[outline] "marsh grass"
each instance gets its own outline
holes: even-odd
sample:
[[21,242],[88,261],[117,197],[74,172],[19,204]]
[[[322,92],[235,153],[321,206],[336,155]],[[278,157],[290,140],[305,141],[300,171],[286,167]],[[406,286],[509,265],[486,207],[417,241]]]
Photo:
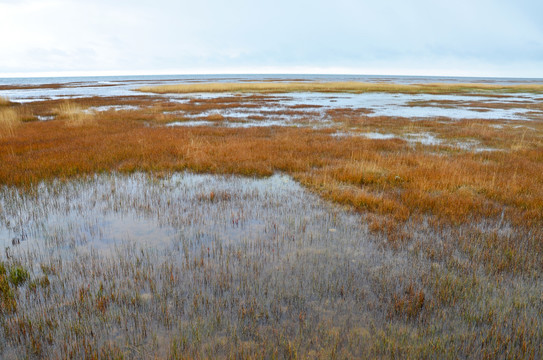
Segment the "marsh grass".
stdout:
[[[479,262],[462,260],[469,252],[458,239],[465,239],[466,244],[480,236],[470,231],[470,223],[436,230],[425,221],[413,220],[404,225],[414,238],[396,249],[380,245],[389,240],[385,235],[371,232],[367,221],[358,214],[320,200],[286,176],[277,175],[264,179],[187,174],[157,175],[136,174],[128,175],[102,175],[65,182],[55,181],[43,183],[30,192],[12,187],[2,189],[1,232],[12,218],[33,219],[12,227],[9,233],[20,234],[23,229],[29,238],[9,250],[11,258],[0,263],[0,280],[12,277],[26,281],[7,281],[14,310],[0,314],[0,354],[10,357],[72,358],[76,357],[181,358],[360,358],[393,357],[401,353],[403,358],[440,357],[492,358],[499,350],[514,358],[529,354],[539,358],[542,351],[541,285],[536,274],[498,276],[481,269]],[[501,234],[508,232],[506,224],[489,224]]]
[[[502,218],[521,234],[528,234],[541,227],[543,215],[540,211],[543,201],[541,150],[541,137],[518,134],[510,138],[522,144],[522,148],[491,152],[479,153],[436,146],[412,145],[402,140],[375,140],[355,137],[337,138],[330,136],[330,131],[293,128],[262,128],[234,129],[210,127],[180,128],[153,127],[138,121],[119,120],[112,114],[101,114],[92,128],[66,128],[62,122],[30,123],[21,128],[13,142],[0,143],[1,157],[0,180],[4,183],[30,186],[41,179],[66,178],[106,171],[120,171],[126,173],[137,171],[162,172],[185,170],[200,172],[269,176],[278,171],[290,174],[306,186],[325,198],[374,216],[372,229],[388,236],[390,246],[399,246],[413,238],[410,233],[402,230],[403,223],[422,216],[435,217],[435,226],[463,224]],[[526,245],[510,253],[512,263],[499,271],[521,272],[542,267],[538,260],[543,252],[542,244],[532,236],[526,235]],[[496,252],[480,254],[491,258],[481,266],[492,267],[501,261],[501,253],[509,248],[510,241],[503,240],[492,245]],[[472,244],[474,257],[480,256],[476,248],[487,241],[478,237]]]
[[408,102],[408,106],[427,107],[459,108],[462,107],[475,108],[483,110],[494,109],[513,109],[521,107],[522,108],[543,111],[543,103],[535,101],[527,100],[520,102],[519,100],[511,101],[505,99],[502,101],[474,101],[442,100],[414,100]]
[[9,106],[11,103],[8,98],[4,97],[1,97],[0,95],[0,107],[3,106]]
[[[62,129],[63,122],[28,123],[16,143],[0,143],[3,166],[0,170],[1,182],[13,184],[32,183],[39,179],[70,176],[108,170],[131,171],[139,170],[164,171],[189,169],[200,172],[233,173],[267,176],[277,171],[291,174],[328,198],[347,203],[361,210],[376,209],[362,200],[352,201],[349,194],[373,194],[380,214],[397,216],[400,220],[415,214],[432,213],[452,222],[469,221],[470,216],[478,217],[501,213],[503,205],[510,209],[505,214],[518,219],[529,213],[536,214],[542,195],[538,183],[541,179],[541,164],[538,157],[543,130],[540,122],[432,119],[415,121],[406,118],[366,116],[365,111],[342,109],[328,113],[334,126],[352,132],[378,132],[396,134],[398,139],[378,140],[355,137],[333,138],[334,129],[324,130],[286,128],[239,129],[217,128],[182,129],[164,128],[161,124],[182,119],[178,114],[165,114],[163,110],[187,105],[153,100],[156,106],[129,111],[96,113],[93,117],[95,126],[79,130],[75,127]],[[422,145],[402,140],[408,134],[433,134],[446,145]],[[236,96],[209,100],[198,99],[197,109],[209,109],[239,102]],[[469,142],[500,151],[479,153],[449,146],[446,142]],[[64,113],[81,113],[81,107],[90,102],[82,99]],[[362,164],[370,164],[380,172],[367,172]],[[57,109],[60,103],[54,102],[49,105]],[[45,105],[40,103],[41,113],[46,111]],[[450,207],[444,201],[453,200]],[[255,102],[265,101],[260,96]]]
[[[67,127],[64,119],[24,124],[12,137],[0,140],[0,197],[0,233],[3,240],[30,238],[0,254],[5,270],[21,265],[31,276],[17,288],[4,276],[6,303],[14,310],[2,318],[0,354],[15,354],[19,357],[107,357],[278,358],[387,358],[401,356],[408,358],[539,358],[542,353],[541,292],[543,208],[543,126],[541,121],[415,119],[369,115],[364,109],[339,109],[327,112],[330,129],[275,127],[236,129],[224,127],[170,128],[163,124],[183,118],[177,111],[203,117],[221,108],[260,106],[268,100],[262,95],[193,99],[178,104],[161,97],[119,98],[119,102],[141,107],[137,110],[96,112],[93,127]],[[59,101],[23,105],[28,114],[46,114],[57,110]],[[444,142],[436,145],[415,143],[401,139],[410,134],[431,134]],[[116,103],[114,99],[72,99],[79,109]],[[471,141],[496,151],[479,152],[449,144]],[[398,138],[379,140],[353,135],[367,132],[392,133]],[[178,173],[187,170],[197,173],[234,174],[258,178],[225,178]],[[123,220],[126,236],[113,235],[107,225]],[[142,238],[132,231],[142,227],[154,234]],[[254,121],[265,121],[270,114],[264,113]],[[333,137],[340,130],[350,136]],[[284,111],[305,112],[301,107]]]
[[11,137],[15,134],[15,130],[21,125],[21,120],[19,115],[17,111],[11,108],[0,108],[0,138]]
[[248,82],[246,83],[199,83],[155,86],[151,87],[143,87],[137,90],[144,92],[161,93],[190,93],[213,92],[240,92],[263,93],[308,92],[349,92],[356,93],[371,92],[416,93],[445,94],[456,93],[513,93],[517,92],[538,93],[543,93],[543,85],[538,84],[518,85],[474,84],[448,84],[444,83],[422,84],[401,84],[379,83],[347,82]]
[[408,118],[377,116],[355,116],[335,115],[330,119],[338,124],[338,129],[349,135],[360,135],[366,132],[377,132],[383,134],[390,134],[400,139],[410,139],[410,134],[431,135],[440,141],[442,147],[448,146],[450,151],[461,144],[470,142],[473,144],[469,150],[483,149],[508,151],[512,149],[519,150],[523,148],[516,146],[521,143],[528,149],[538,147],[543,136],[543,123],[539,121],[516,121],[476,119],[453,120],[446,118],[413,120]]
[[94,114],[87,112],[81,107],[71,102],[62,102],[56,110],[57,116],[59,119],[64,120],[66,126],[71,127],[77,127],[86,126],[94,124]]

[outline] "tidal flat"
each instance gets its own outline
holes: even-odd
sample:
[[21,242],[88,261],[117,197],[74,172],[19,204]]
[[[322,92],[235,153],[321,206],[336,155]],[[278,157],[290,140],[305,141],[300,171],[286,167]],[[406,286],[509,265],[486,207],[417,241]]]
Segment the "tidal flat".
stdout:
[[[135,91],[143,85],[163,85],[176,79],[113,80],[11,84],[0,92],[0,357],[7,359],[32,358],[239,358],[243,359],[346,358],[540,358],[543,354],[543,100],[536,83],[476,85],[457,83],[437,93],[430,80],[405,93],[388,84],[386,92],[362,91],[368,84],[358,85],[357,92],[311,92],[309,78],[299,93],[250,92],[256,86],[289,87],[288,79],[260,82],[242,78],[239,93],[227,82],[225,92],[171,93],[152,94]],[[216,86],[217,79],[187,79],[183,88]]]

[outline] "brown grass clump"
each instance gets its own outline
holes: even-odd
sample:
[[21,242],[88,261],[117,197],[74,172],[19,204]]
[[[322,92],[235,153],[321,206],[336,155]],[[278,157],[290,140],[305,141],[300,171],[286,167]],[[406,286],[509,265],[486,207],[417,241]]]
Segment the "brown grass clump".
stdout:
[[[131,112],[120,122],[114,114],[98,114],[94,130],[61,130],[58,122],[28,123],[19,139],[17,156],[0,170],[0,182],[13,184],[32,182],[39,179],[104,170],[174,170],[189,169],[200,172],[251,174],[265,176],[278,171],[289,173],[326,197],[359,209],[394,215],[400,220],[416,213],[437,215],[456,223],[501,213],[501,205],[511,206],[511,215],[520,220],[528,211],[535,215],[543,197],[540,183],[543,172],[537,138],[518,138],[523,145],[512,152],[434,154],[425,152],[425,147],[412,147],[402,139],[374,140],[357,137],[337,139],[330,136],[327,130],[276,128],[249,129],[203,128],[198,129],[150,127],[141,122]],[[2,151],[3,156],[10,156],[11,151]]]
[[455,84],[440,83],[428,84],[407,84],[375,83],[355,82],[350,82],[267,82],[233,83],[198,83],[156,86],[152,87],[142,87],[138,91],[158,93],[187,93],[210,92],[241,92],[264,93],[309,92],[350,92],[354,93],[373,92],[418,93],[435,93],[439,94],[450,93],[477,93],[524,92],[543,93],[543,84],[516,85],[480,84],[465,84],[461,83]]
[[219,113],[214,113],[207,116],[206,115],[206,120],[211,121],[218,122],[223,121],[225,120],[224,116]]
[[0,109],[0,138],[13,136],[16,128],[21,124],[21,120],[18,114],[15,110],[7,108],[8,109]]
[[414,285],[412,282],[403,293],[398,294],[394,294],[393,299],[392,307],[391,311],[389,315],[392,316],[393,315],[402,317],[413,318],[417,316],[422,310],[424,305],[425,299],[425,295],[422,289],[418,289],[420,290],[415,289]]
[[58,107],[57,112],[57,117],[65,121],[66,126],[71,127],[78,127],[82,126],[91,125],[94,121],[92,114],[84,111],[81,107],[75,104],[68,102],[64,102]]
[[11,104],[8,98],[4,97],[0,97],[0,106],[9,106]]

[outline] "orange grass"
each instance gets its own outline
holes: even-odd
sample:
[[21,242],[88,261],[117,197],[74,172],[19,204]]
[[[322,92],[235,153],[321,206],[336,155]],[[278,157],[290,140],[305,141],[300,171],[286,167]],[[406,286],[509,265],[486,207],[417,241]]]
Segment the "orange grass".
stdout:
[[481,146],[495,149],[516,150],[521,148],[530,149],[540,148],[543,144],[543,121],[522,121],[518,120],[510,121],[503,120],[471,119],[453,120],[446,118],[423,119],[414,121],[410,118],[381,116],[364,116],[364,109],[339,108],[326,111],[331,120],[341,126],[346,127],[354,133],[377,132],[397,135],[429,133],[446,142],[450,143],[466,141],[475,141]]
[[[92,128],[66,130],[61,122],[29,123],[22,127],[15,137],[3,140],[0,145],[3,166],[0,172],[0,182],[6,184],[28,184],[44,179],[77,175],[109,170],[125,171],[146,170],[160,170],[169,171],[186,169],[226,173],[269,175],[277,171],[289,172],[316,188],[323,186],[329,191],[338,187],[332,194],[345,193],[343,185],[354,186],[360,191],[371,192],[396,202],[396,209],[384,212],[403,213],[406,206],[410,212],[436,212],[456,221],[465,220],[467,216],[494,214],[501,209],[498,205],[510,205],[521,213],[538,210],[543,196],[542,187],[541,143],[528,143],[517,151],[502,153],[464,154],[436,155],[412,147],[400,140],[379,141],[360,138],[335,139],[329,136],[329,131],[277,128],[252,129],[200,128],[195,129],[151,127],[132,121],[119,121],[103,118]],[[459,202],[453,208],[445,204],[455,199]],[[352,204],[360,208],[366,208],[363,204]]]
[[[507,130],[492,128],[494,122],[471,120],[450,122],[445,125],[432,120],[412,122],[407,119],[375,118],[347,112],[337,112],[341,122],[346,117],[361,130],[401,133],[416,132],[432,132],[445,139],[472,138],[501,147],[504,151],[476,153],[437,146],[414,145],[399,139],[373,140],[360,137],[335,138],[330,135],[333,130],[318,130],[280,127],[237,129],[215,127],[171,128],[153,125],[174,119],[151,107],[150,110],[96,113],[93,126],[66,127],[64,121],[33,122],[23,124],[12,137],[0,139],[0,183],[11,185],[31,185],[43,180],[58,178],[65,179],[77,176],[110,171],[128,172],[141,171],[164,172],[186,170],[201,172],[267,176],[277,172],[285,172],[325,198],[350,206],[366,214],[373,214],[370,220],[372,230],[386,233],[390,241],[408,240],[411,236],[400,229],[407,220],[422,217],[435,218],[436,227],[474,223],[501,218],[521,232],[541,228],[543,224],[543,155],[542,129],[540,123],[531,123],[535,128],[529,132],[506,123]],[[543,244],[534,237],[527,236],[527,249],[513,254],[512,259],[523,260],[533,268],[543,266],[534,256],[543,256]],[[509,270],[498,251],[494,253],[473,253],[478,256],[490,258],[487,263]],[[485,236],[474,234],[467,247],[485,244],[489,241]],[[507,242],[494,241],[503,244],[496,249],[503,249]]]

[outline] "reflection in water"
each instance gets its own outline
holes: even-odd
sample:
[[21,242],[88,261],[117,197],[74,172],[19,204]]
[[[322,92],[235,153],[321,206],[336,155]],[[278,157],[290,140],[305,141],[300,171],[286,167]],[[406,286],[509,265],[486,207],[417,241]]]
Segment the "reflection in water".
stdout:
[[[514,94],[498,99],[492,97],[452,95],[418,94],[367,93],[357,94],[333,93],[287,93],[285,94],[269,94],[258,102],[240,97],[240,107],[219,107],[199,112],[169,112],[189,120],[172,122],[168,126],[197,126],[252,127],[287,126],[292,127],[309,127],[317,129],[337,127],[328,111],[338,109],[347,109],[360,112],[361,116],[375,117],[380,116],[410,118],[415,120],[420,119],[446,118],[456,120],[464,119],[509,120],[531,120],[527,117],[530,112],[537,115],[528,105],[534,105],[534,94]],[[204,101],[210,98],[234,95],[219,93],[215,94],[166,94],[165,96],[174,97],[176,101]],[[508,106],[501,107],[475,108],[470,104],[477,101],[492,104],[505,101]],[[444,106],[438,101],[456,101],[455,106]],[[209,122],[208,116],[221,116],[221,121]],[[413,106],[413,102],[425,102],[424,106]],[[304,107],[302,112],[300,107]]]
[[[521,120],[526,118],[525,113],[529,111],[525,106],[541,100],[539,94],[505,94],[500,98],[481,96],[417,94],[375,93],[352,94],[340,93],[288,93],[284,94],[267,94],[268,102],[279,102],[279,106],[270,109],[266,105],[251,109],[224,109],[219,113],[228,118],[241,119],[264,114],[272,121],[279,121],[280,125],[291,126],[296,117],[281,118],[280,113],[299,104],[322,106],[321,110],[310,116],[325,119],[325,110],[332,108],[362,108],[371,110],[370,116],[418,117],[422,118],[445,117],[456,119],[496,119]],[[487,79],[451,78],[441,79],[433,77],[388,77],[340,75],[297,75],[293,76],[285,75],[266,76],[252,75],[243,76],[225,76],[218,78],[214,76],[151,76],[129,77],[51,78],[0,79],[0,85],[12,85],[36,86],[47,84],[61,84],[53,87],[0,90],[0,97],[6,97],[12,101],[21,103],[33,101],[91,97],[122,97],[136,94],[134,90],[144,86],[210,81],[215,82],[279,80],[284,81],[300,80],[323,81],[349,81],[380,82],[384,81],[401,84],[412,84],[444,81],[452,83],[459,82],[475,82],[480,81],[501,84],[523,84],[538,81],[537,79]],[[501,109],[497,108],[483,109],[460,105],[450,107],[428,104],[424,106],[410,106],[408,102],[427,101],[445,101],[469,102],[478,101],[493,103],[506,102],[518,105],[511,108]],[[215,93],[201,94],[166,94],[172,101],[185,103],[188,99],[210,99],[233,94]],[[245,127],[259,122],[249,120]],[[96,109],[102,112],[108,108]],[[156,94],[146,94],[152,97]],[[229,122],[222,124],[228,126]]]
[[[100,175],[88,180],[43,183],[27,192],[4,186],[0,192],[0,244],[5,261],[22,265],[29,270],[36,285],[18,289],[17,316],[38,323],[53,323],[57,325],[32,335],[45,357],[65,357],[70,347],[78,357],[84,355],[83,338],[94,350],[122,346],[124,354],[135,355],[134,349],[144,345],[153,354],[167,356],[180,337],[187,336],[194,341],[195,331],[211,343],[228,334],[229,341],[246,340],[258,333],[275,341],[298,328],[301,312],[314,326],[332,321],[340,326],[352,327],[349,318],[371,313],[381,316],[384,305],[379,305],[378,288],[372,289],[372,280],[411,274],[404,267],[408,263],[403,252],[392,253],[376,247],[359,216],[323,201],[308,192],[289,177],[281,175],[260,179],[180,173],[164,177],[135,174],[129,176]],[[15,317],[7,316],[5,335],[0,342],[0,354],[26,354],[24,343],[16,342]],[[354,306],[362,290],[367,306]],[[260,324],[251,333],[247,333],[247,324]],[[21,240],[17,246],[11,243],[12,237]],[[157,340],[162,346],[151,347]],[[240,312],[250,311],[245,317]]]
[[37,245],[67,251],[74,247],[91,247],[105,250],[117,243],[128,241],[156,248],[170,247],[180,236],[201,239],[220,239],[223,243],[236,242],[247,236],[265,237],[272,224],[285,223],[285,217],[295,218],[297,212],[310,212],[316,232],[326,228],[328,222],[317,219],[316,215],[324,216],[323,209],[318,209],[320,202],[288,177],[278,175],[265,179],[223,178],[206,175],[178,174],[166,179],[156,179],[140,174],[128,178],[101,176],[92,181],[79,181],[63,184],[57,182],[39,185],[34,196],[25,195],[12,188],[3,190],[1,203],[4,210],[0,218],[1,246],[8,247],[12,238],[24,236],[24,241],[15,249],[32,248]]

